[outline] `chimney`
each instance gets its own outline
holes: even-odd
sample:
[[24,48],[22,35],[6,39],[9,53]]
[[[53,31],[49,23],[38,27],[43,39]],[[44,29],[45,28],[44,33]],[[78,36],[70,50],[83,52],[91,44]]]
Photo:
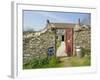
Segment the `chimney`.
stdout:
[[80,27],[80,17],[78,20],[78,24]]
[[49,25],[50,22],[47,18],[47,22]]

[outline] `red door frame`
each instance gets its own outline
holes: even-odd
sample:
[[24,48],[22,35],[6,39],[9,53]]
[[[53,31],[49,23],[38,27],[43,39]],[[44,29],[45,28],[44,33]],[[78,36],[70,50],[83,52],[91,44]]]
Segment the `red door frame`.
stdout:
[[73,54],[73,28],[66,28],[65,33],[65,52],[66,52],[68,56],[72,56]]

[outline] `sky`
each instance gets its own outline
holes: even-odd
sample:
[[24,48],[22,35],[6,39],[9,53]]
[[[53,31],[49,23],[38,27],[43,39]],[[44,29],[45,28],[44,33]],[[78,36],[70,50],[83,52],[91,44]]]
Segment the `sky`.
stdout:
[[47,20],[48,20],[52,23],[78,23],[78,19],[80,18],[81,23],[86,24],[90,24],[91,16],[89,13],[82,13],[68,12],[56,12],[42,11],[36,11],[24,10],[23,13],[23,29],[24,31],[33,30],[38,31],[44,28],[45,26],[46,28]]

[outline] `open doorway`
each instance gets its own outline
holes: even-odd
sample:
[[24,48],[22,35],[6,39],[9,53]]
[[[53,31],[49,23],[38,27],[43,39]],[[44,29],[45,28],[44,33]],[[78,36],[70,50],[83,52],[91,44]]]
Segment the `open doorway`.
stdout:
[[62,35],[62,41],[64,41],[64,35]]

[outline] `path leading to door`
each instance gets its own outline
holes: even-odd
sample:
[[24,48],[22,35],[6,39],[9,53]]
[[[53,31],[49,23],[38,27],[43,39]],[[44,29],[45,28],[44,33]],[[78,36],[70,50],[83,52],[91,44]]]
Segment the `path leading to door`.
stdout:
[[62,67],[73,67],[86,66],[90,66],[91,64],[91,56],[87,55],[89,56],[85,56],[81,58],[80,58],[76,56],[70,57],[60,57],[59,59],[60,61],[59,66]]
[[59,57],[67,56],[67,54],[65,52],[65,42],[63,41],[62,40],[61,44],[57,50],[56,56]]

